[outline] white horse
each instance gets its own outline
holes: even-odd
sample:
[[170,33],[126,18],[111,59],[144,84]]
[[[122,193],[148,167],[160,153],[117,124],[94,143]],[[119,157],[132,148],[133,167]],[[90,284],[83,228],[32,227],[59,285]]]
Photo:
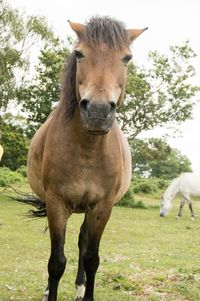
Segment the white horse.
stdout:
[[178,218],[182,216],[182,210],[185,203],[187,203],[191,212],[191,217],[194,218],[195,216],[192,206],[190,195],[196,196],[200,196],[200,174],[194,173],[184,173],[179,176],[179,177],[172,180],[161,199],[161,201],[160,216],[165,217],[168,213],[171,208],[172,204],[172,201],[177,194],[180,193],[183,198],[181,201],[178,216],[177,215]]
[[0,144],[0,162],[1,160],[1,159],[3,155],[3,148]]

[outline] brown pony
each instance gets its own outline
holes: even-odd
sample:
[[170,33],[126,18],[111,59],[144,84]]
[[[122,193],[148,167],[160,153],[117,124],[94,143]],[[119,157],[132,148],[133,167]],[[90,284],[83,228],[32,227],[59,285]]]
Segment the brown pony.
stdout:
[[79,250],[78,272],[76,279],[76,301],[93,301],[95,276],[99,263],[98,251],[101,237],[115,203],[119,201],[128,189],[131,178],[131,157],[127,140],[119,128],[115,117],[117,107],[122,103],[127,73],[127,64],[131,58],[130,45],[145,29],[137,30],[133,29],[127,30],[121,22],[105,17],[94,17],[85,25],[69,22],[72,29],[77,35],[78,40],[66,66],[64,73],[59,105],[37,132],[33,138],[28,155],[28,178],[33,191],[42,199],[46,206],[51,242],[51,253],[48,265],[49,279],[42,301],[56,301],[59,281],[65,270],[66,260],[64,253],[65,233],[67,221],[72,213],[85,213],[85,218],[80,230],[78,246]]

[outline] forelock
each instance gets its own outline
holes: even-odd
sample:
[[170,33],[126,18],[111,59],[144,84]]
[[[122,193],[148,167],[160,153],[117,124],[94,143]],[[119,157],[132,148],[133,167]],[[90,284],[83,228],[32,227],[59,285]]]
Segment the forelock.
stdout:
[[129,43],[128,34],[124,24],[122,22],[112,18],[108,17],[92,17],[86,24],[86,30],[85,35],[84,35],[87,41],[91,46],[96,48],[102,44],[106,44],[108,48],[113,49],[117,51],[121,50],[129,45]]

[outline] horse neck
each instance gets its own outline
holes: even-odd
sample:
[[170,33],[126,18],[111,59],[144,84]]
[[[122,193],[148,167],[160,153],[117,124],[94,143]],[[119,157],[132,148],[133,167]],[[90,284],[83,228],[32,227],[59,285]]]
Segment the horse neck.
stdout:
[[164,199],[172,200],[176,195],[178,192],[178,188],[179,178],[175,179],[174,179],[169,186],[165,192],[163,198],[164,196]]

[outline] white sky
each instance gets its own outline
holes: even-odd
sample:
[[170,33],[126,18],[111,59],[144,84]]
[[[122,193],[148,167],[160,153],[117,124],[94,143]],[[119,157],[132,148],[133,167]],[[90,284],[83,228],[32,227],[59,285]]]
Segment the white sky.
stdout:
[[[132,48],[134,59],[136,62],[145,66],[145,62],[147,54],[150,50],[157,50],[160,52],[167,52],[169,45],[178,45],[189,38],[190,44],[198,56],[194,63],[198,72],[197,81],[199,85],[200,71],[200,0],[125,0],[121,1],[113,0],[86,0],[82,1],[64,0],[58,0],[54,1],[46,0],[8,0],[12,7],[23,9],[29,14],[43,15],[47,18],[49,25],[51,25],[56,33],[64,37],[68,35],[74,37],[74,35],[67,22],[68,19],[75,22],[83,22],[89,17],[93,15],[108,15],[116,18],[122,21],[130,28],[142,28],[148,26],[149,30],[136,40]],[[200,130],[200,107],[194,111],[194,119],[181,125],[182,137],[175,139],[171,137],[168,141],[171,146],[178,149],[190,159],[194,171],[200,172],[200,140],[198,134]],[[156,135],[155,130],[152,134]]]

